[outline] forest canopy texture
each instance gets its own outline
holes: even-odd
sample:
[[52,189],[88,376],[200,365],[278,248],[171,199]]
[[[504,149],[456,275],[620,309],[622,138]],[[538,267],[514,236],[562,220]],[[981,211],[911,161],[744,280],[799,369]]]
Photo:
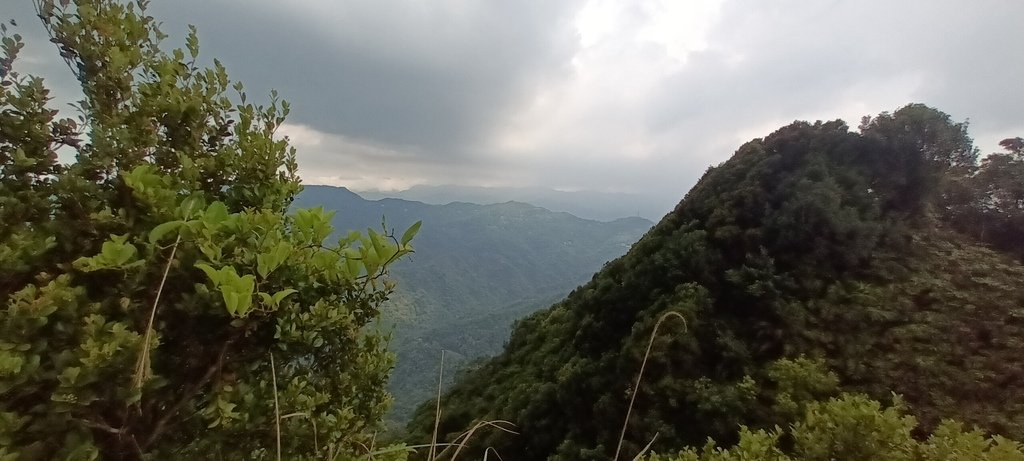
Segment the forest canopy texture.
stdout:
[[[615,453],[630,397],[637,394],[620,455],[632,458],[653,439],[652,448],[662,454],[686,446],[702,447],[709,436],[726,445],[752,438],[739,435],[741,425],[752,431],[797,423],[805,403],[848,392],[892,403],[892,393],[902,396],[899,405],[915,418],[914,430],[929,433],[948,417],[1019,440],[1024,434],[1021,362],[1024,351],[1024,269],[1020,264],[1021,198],[1018,181],[1023,171],[1019,139],[1003,141],[1008,152],[990,156],[980,163],[965,124],[953,122],[945,112],[914,103],[894,112],[864,119],[856,132],[841,121],[797,122],[741,146],[730,160],[708,171],[685,199],[623,257],[612,262],[564,300],[519,322],[502,354],[461,377],[441,401],[440,438],[452,437],[479,420],[507,420],[517,424],[519,435],[492,430],[470,442],[480,454],[485,446],[514,459],[610,459]],[[834,390],[819,379],[806,380],[795,401],[772,363],[798,358],[820,362],[825,373],[836,374]],[[641,386],[633,387],[654,324],[667,310],[681,313],[686,322],[669,319],[654,341]],[[409,427],[413,440],[428,440],[433,426],[434,404],[427,402]]]

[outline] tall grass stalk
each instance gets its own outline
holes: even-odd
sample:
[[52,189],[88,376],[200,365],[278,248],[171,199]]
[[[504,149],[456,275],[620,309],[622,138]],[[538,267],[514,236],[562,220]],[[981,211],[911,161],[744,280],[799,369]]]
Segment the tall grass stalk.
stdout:
[[627,410],[614,458],[615,461],[618,461],[621,451],[632,410],[636,396],[639,392],[644,370],[659,328],[664,321],[670,317],[678,317],[683,323],[683,330],[685,333],[687,324],[684,317],[679,313],[675,311],[669,311],[662,315],[656,323],[651,333],[648,344],[633,390]]
[[490,426],[511,434],[518,435],[518,433],[506,427],[502,427],[499,423],[503,423],[514,427],[515,425],[509,421],[501,420],[495,420],[491,421],[481,421],[477,423],[471,428],[457,437],[449,447],[442,451],[441,455],[453,446],[457,447],[451,458],[451,461],[455,461],[458,455],[476,431],[481,427]]
[[435,418],[433,431],[430,448],[428,456],[428,461],[434,461],[436,456],[436,449],[441,411],[441,398],[443,379],[444,355],[444,351],[442,348],[441,353],[439,375],[438,381],[436,407]]
[[[133,389],[140,390],[143,384],[148,377],[147,372],[150,366],[150,344],[152,340],[154,321],[161,296],[172,264],[176,255],[176,251],[182,239],[180,231],[172,245],[170,255],[165,265],[164,269],[151,309],[140,353],[133,378]],[[185,212],[185,220],[190,218],[193,204],[190,204]],[[42,7],[37,5],[37,10]]]
[[177,250],[181,240],[180,232],[171,248],[171,252],[164,269],[151,309],[139,357],[137,361],[132,383],[135,390],[140,390],[147,377],[146,375],[149,368],[150,356],[150,344],[152,340],[154,322],[161,295]]
[[278,391],[276,381],[276,368],[272,352],[270,355],[270,361],[272,376],[272,386],[274,397],[275,430],[276,444],[276,460],[281,461],[282,457],[281,436],[281,432],[280,423],[281,419],[279,407]]

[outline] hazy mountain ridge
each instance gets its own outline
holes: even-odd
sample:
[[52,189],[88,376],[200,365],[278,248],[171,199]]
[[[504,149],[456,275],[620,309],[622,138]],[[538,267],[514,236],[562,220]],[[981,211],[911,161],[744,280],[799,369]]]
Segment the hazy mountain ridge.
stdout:
[[438,185],[417,185],[405,190],[397,191],[357,191],[363,197],[369,199],[397,198],[424,202],[430,204],[444,205],[455,202],[463,202],[486,205],[506,202],[510,200],[531,204],[551,210],[566,212],[578,217],[602,221],[610,221],[625,217],[640,217],[650,220],[657,220],[670,210],[674,202],[663,197],[634,193],[621,193],[586,191],[561,191],[536,187],[489,187]]
[[345,188],[326,186],[307,186],[294,205],[298,207],[320,206],[336,212],[332,222],[340,235],[350,230],[381,229],[382,220],[389,229],[401,231],[420,219],[423,227],[413,242],[416,253],[392,267],[398,287],[383,318],[394,325],[393,347],[398,359],[390,387],[396,398],[393,415],[398,421],[408,417],[414,405],[436,392],[436,370],[442,349],[447,350],[446,365],[449,381],[459,367],[470,359],[498,352],[507,338],[513,321],[551,303],[585,281],[606,262],[621,255],[654,224],[642,218],[632,217],[603,222],[580,218],[565,212],[554,212],[530,204],[513,201],[484,205],[459,202],[437,205],[395,198],[368,200]]

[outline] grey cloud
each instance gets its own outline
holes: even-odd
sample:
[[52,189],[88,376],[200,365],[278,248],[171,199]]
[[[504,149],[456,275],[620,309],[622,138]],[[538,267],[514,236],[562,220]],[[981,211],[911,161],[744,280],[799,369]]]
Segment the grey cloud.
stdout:
[[[1024,17],[1024,3],[939,0],[927,2],[781,0],[777,2],[727,1],[705,39],[707,49],[690,54],[687,62],[669,74],[658,64],[667,51],[637,38],[636,29],[656,16],[658,9],[625,2],[614,30],[592,49],[582,49],[572,20],[582,2],[441,0],[421,3],[361,0],[278,2],[270,0],[153,0],[151,11],[179,41],[187,23],[198,25],[204,56],[221,58],[234,78],[244,81],[255,99],[275,87],[294,104],[291,121],[333,136],[321,145],[299,147],[304,170],[347,179],[381,177],[424,183],[531,185],[651,193],[670,203],[679,199],[709,166],[725,160],[741,142],[796,119],[843,118],[855,126],[859,117],[918,101],[933,105],[961,120],[967,118],[983,152],[996,149],[999,136],[1024,135],[1024,95],[1019,18]],[[510,119],[523,129],[500,131],[514,139],[529,138],[533,127],[554,123],[556,136],[546,137],[521,157],[503,150],[495,135]],[[559,103],[554,115],[527,109],[539,93]],[[581,56],[598,56],[598,66],[581,70],[571,63]],[[635,145],[646,146],[644,155],[625,155]]]
[[[950,113],[956,120],[972,119],[972,130],[983,151],[993,146],[997,130],[1024,129],[1023,93],[1018,76],[1024,75],[1024,61],[1007,58],[1021,53],[1016,18],[1024,17],[1024,4],[1005,2],[965,11],[963,2],[930,2],[925,9],[920,3],[860,2],[790,2],[767,4],[744,2],[727,3],[718,25],[710,32],[708,49],[691,55],[684,67],[651,87],[646,100],[631,112],[617,113],[610,111],[594,116],[608,120],[643,119],[647,137],[661,140],[647,159],[603,165],[553,160],[544,165],[549,169],[541,181],[552,182],[569,175],[577,178],[574,187],[641,187],[679,199],[708,167],[726,159],[743,140],[738,134],[756,129],[749,137],[766,135],[776,127],[797,119],[844,119],[855,128],[861,116],[897,108],[909,102],[926,102]],[[595,151],[617,148],[597,141],[592,144]]]
[[[43,77],[46,87],[50,89],[53,100],[51,106],[62,111],[68,109],[67,104],[81,99],[82,94],[78,83],[65,63],[59,59],[55,46],[49,42],[49,37],[38,18],[30,0],[18,0],[0,13],[0,20],[8,24],[8,33],[21,35],[25,45],[15,64],[15,71],[27,74]],[[12,28],[8,21],[13,20],[18,24]],[[60,116],[71,116],[70,111]]]
[[[971,118],[975,132],[985,132],[1014,126],[1024,130],[1024,93],[1019,76],[1024,74],[1024,61],[1009,57],[1021,55],[1018,18],[1024,16],[1024,5],[1016,2],[984,3],[985,8],[971,8],[962,2],[938,1],[924,4],[912,2],[784,2],[752,9],[747,2],[730,2],[718,28],[712,32],[713,46],[652,93],[648,122],[653,130],[666,130],[711,120],[722,125],[739,127],[781,117],[797,117],[831,111],[840,118],[843,104],[858,99],[871,100],[889,81],[919,76],[920,84],[906,93],[905,100],[893,100],[875,110],[892,110],[908,102],[924,102],[951,113],[957,119]],[[739,64],[729,64],[733,50],[747,54]],[[853,126],[858,120],[846,120]]]
[[295,108],[291,121],[309,125],[318,130],[396,146],[417,146],[437,158],[465,156],[537,87],[564,74],[577,44],[573,30],[567,26],[573,3],[537,0],[521,2],[474,2],[457,0],[415,3],[368,1],[247,2],[186,0],[172,3],[153,2],[153,13],[175,28],[189,22],[197,24],[205,53],[222,58],[233,76],[240,76],[257,91],[277,87]]

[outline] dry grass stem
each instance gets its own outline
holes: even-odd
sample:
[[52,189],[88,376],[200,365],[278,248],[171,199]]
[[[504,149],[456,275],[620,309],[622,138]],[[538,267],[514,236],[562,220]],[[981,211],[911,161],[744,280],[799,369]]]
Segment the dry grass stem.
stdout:
[[181,234],[179,233],[172,247],[171,252],[164,269],[151,309],[139,357],[133,378],[133,389],[141,389],[143,383],[146,379],[150,360],[150,345],[152,338],[155,317],[160,298],[179,244],[181,240]]
[[[165,265],[164,269],[151,309],[139,357],[137,361],[136,368],[133,378],[133,389],[137,390],[141,389],[142,385],[148,377],[146,372],[150,367],[150,345],[153,333],[153,326],[155,322],[155,317],[164,286],[168,277],[170,268],[174,260],[177,249],[181,241],[181,233],[179,232],[172,246],[170,255]],[[185,213],[186,219],[191,215],[192,207],[191,203]],[[37,8],[41,5],[37,3]]]
[[372,438],[371,436],[370,446],[368,452],[372,454],[375,450],[376,444],[376,438],[377,434],[378,433],[374,432]]
[[281,436],[281,431],[280,424],[281,418],[279,408],[278,391],[276,383],[276,368],[272,352],[270,355],[270,361],[272,376],[272,386],[274,397],[275,430],[276,444],[276,460],[281,461],[282,457]]
[[427,460],[432,461],[436,458],[436,449],[441,411],[441,397],[443,377],[444,357],[444,349],[441,350],[440,366],[437,391],[436,409],[434,425],[430,448]]
[[656,323],[651,333],[648,345],[634,386],[618,443],[613,460],[618,461],[624,440],[634,402],[642,380],[643,373],[659,328],[664,320],[672,316],[677,317],[683,322],[685,333],[686,327],[686,320],[681,314],[675,311],[669,311],[662,315]]
[[502,426],[501,424],[506,424],[510,426],[515,427],[511,422],[500,419],[492,421],[480,421],[475,424],[466,431],[458,435],[453,442],[442,451],[437,456],[443,455],[453,447],[457,448],[452,456],[452,461],[459,457],[459,454],[466,446],[476,429],[486,426],[494,427],[500,430],[513,434],[518,435],[519,433],[507,427]]
[[496,457],[497,457],[499,461],[503,461],[503,460],[499,453],[492,447],[487,447],[485,450],[483,457],[483,461],[487,461],[489,452],[493,452]]
[[633,461],[639,461],[650,449],[654,442],[658,438],[659,433],[655,433],[654,437],[650,440],[647,444],[633,459]]

